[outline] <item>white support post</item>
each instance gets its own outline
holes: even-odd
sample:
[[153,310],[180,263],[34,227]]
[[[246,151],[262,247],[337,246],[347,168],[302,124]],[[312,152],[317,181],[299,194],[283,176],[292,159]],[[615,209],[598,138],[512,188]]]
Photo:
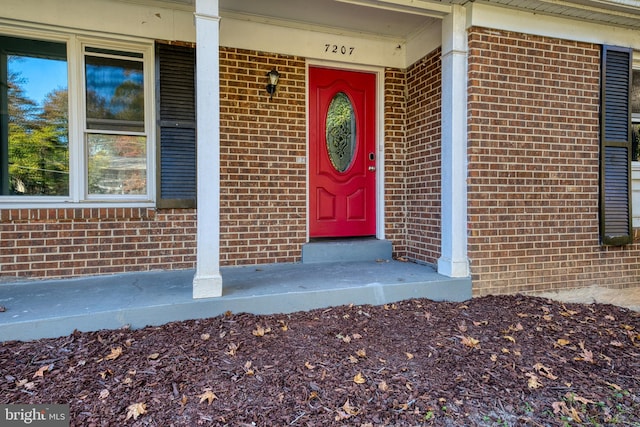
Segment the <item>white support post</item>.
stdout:
[[442,178],[441,217],[441,256],[438,261],[438,272],[449,277],[466,277],[470,275],[467,253],[467,83],[467,57],[468,53],[466,25],[466,9],[458,5],[452,5],[452,12],[443,18],[442,29],[442,142],[441,169]]
[[193,298],[218,297],[222,295],[222,277],[220,273],[220,226],[220,135],[219,38],[219,18],[218,0],[196,0],[195,16],[196,36],[196,79],[197,133],[197,247],[196,272],[193,281]]

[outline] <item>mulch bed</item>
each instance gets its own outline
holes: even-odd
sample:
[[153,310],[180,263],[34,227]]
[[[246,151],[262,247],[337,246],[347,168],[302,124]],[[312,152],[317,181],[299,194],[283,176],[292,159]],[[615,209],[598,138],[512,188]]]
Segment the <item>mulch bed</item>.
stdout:
[[71,426],[196,426],[203,425],[312,426],[341,425],[357,426],[472,425],[601,425],[640,426],[640,314],[616,306],[565,304],[535,297],[515,296],[488,296],[461,303],[445,303],[419,299],[381,306],[345,306],[284,315],[261,316],[232,313],[204,320],[180,322],[134,330],[109,330],[27,342],[4,342],[0,347],[0,399],[2,403],[69,403],[71,410]]

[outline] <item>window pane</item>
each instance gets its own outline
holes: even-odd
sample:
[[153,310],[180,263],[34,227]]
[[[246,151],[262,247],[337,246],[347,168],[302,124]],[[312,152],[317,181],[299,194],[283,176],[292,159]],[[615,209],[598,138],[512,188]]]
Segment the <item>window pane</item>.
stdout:
[[632,114],[640,114],[640,70],[633,70],[632,75],[632,81],[631,102],[631,106]]
[[638,161],[640,156],[640,123],[632,123],[632,161]]
[[91,56],[87,55],[85,59],[86,75],[86,93],[87,125],[88,129],[144,132],[144,89],[143,66],[142,62],[129,60]]
[[93,195],[123,194],[136,195],[145,195],[147,191],[146,137],[140,136],[114,135],[97,134],[87,134],[88,154],[88,179],[89,193]]
[[356,145],[356,127],[354,111],[352,104],[347,95],[342,92],[338,92],[334,97],[328,107],[326,125],[326,141],[328,154],[333,166],[337,171],[342,172],[346,171],[352,163]]
[[[69,196],[69,152],[68,119],[67,64],[56,51],[50,59],[46,53],[47,47],[54,46],[58,51],[66,49],[65,45],[27,40],[11,39],[11,46],[16,52],[2,57],[1,61],[6,61],[7,78],[6,90],[1,97],[6,106],[7,115],[3,117],[3,129],[2,142],[5,161],[2,165],[2,195],[26,195]],[[27,52],[19,52],[23,46]]]

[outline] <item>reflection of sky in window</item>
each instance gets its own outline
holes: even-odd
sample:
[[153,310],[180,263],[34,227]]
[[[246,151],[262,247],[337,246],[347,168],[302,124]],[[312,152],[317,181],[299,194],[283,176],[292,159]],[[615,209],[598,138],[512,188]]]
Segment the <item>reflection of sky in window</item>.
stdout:
[[68,84],[67,79],[67,62],[62,60],[48,59],[9,55],[8,66],[10,71],[19,74],[20,79],[24,81],[21,85],[27,98],[37,102],[41,106],[42,106],[47,94],[57,89],[66,89]]
[[142,63],[140,62],[86,56],[86,77],[87,91],[93,91],[105,102],[113,114],[124,109],[130,108],[131,106],[113,101],[117,98],[116,91],[126,82],[132,82],[137,86],[136,91],[142,91],[143,77]]

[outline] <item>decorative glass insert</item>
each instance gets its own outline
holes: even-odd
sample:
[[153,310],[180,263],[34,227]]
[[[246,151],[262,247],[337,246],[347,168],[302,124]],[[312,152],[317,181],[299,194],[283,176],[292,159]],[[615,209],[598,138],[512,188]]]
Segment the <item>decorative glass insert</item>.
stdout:
[[355,151],[356,143],[356,124],[353,106],[347,95],[342,92],[338,92],[333,98],[328,108],[326,126],[326,141],[329,157],[334,168],[339,172],[343,172],[347,170],[352,163]]

